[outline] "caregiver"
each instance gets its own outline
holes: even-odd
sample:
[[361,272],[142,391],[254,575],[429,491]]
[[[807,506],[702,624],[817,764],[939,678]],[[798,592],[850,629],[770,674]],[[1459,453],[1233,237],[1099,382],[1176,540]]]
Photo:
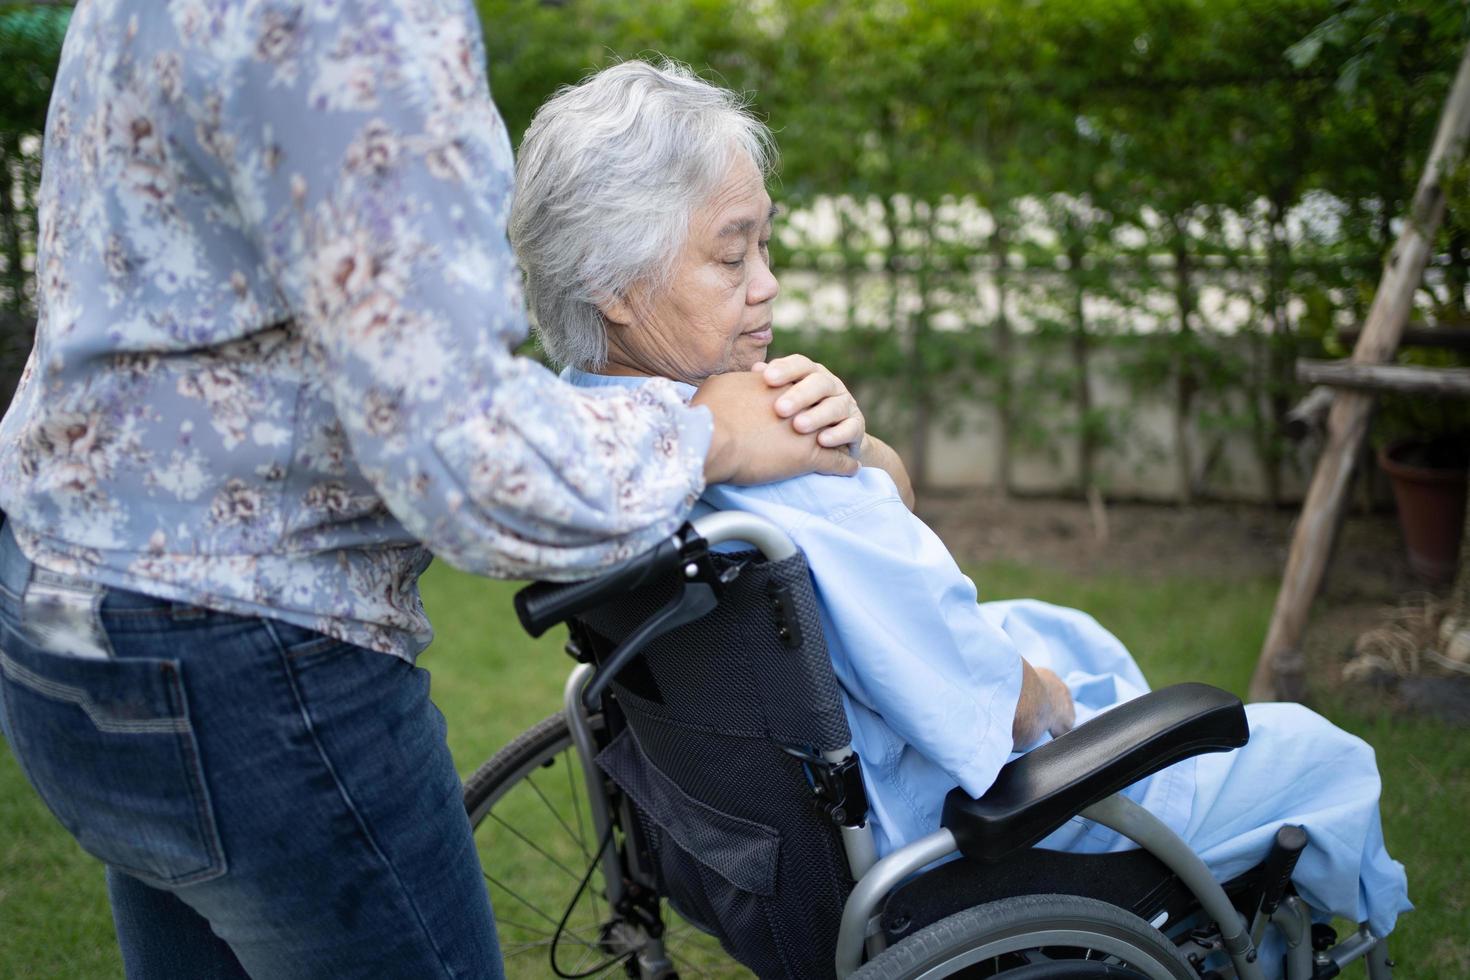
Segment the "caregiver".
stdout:
[[415,582],[433,555],[492,576],[576,577],[638,552],[672,532],[708,482],[757,482],[814,471],[852,473],[864,423],[841,383],[799,357],[704,385],[689,408],[667,382],[628,391],[579,392],[509,350],[527,333],[519,276],[505,237],[512,173],[511,147],[487,89],[480,32],[469,0],[286,3],[118,0],[77,5],[66,38],[45,135],[37,259],[40,314],[35,348],[0,437],[0,717],[6,739],[36,791],[82,846],[105,862],[118,939],[129,977],[497,977],[501,971],[493,924],[440,715],[413,660],[432,638]]

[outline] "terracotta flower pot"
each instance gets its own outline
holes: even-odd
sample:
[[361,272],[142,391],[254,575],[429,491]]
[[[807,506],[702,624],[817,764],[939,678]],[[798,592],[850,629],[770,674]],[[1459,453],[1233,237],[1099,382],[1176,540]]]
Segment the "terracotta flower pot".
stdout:
[[1390,477],[1412,571],[1427,583],[1444,584],[1454,579],[1464,523],[1467,487],[1467,470],[1470,466],[1470,444],[1401,440],[1382,447],[1378,454],[1379,464]]

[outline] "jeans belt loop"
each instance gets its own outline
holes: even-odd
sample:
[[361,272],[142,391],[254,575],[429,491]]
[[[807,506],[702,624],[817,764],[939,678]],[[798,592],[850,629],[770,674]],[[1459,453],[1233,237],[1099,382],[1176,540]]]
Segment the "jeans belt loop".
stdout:
[[31,641],[47,652],[86,659],[110,659],[113,655],[111,644],[101,622],[100,608],[106,591],[104,586],[78,577],[49,571],[32,563],[23,595],[21,614],[22,625]]

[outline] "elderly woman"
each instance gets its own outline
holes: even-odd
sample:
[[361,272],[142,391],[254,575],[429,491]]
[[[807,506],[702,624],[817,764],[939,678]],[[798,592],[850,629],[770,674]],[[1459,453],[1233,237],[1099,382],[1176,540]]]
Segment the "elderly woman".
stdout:
[[[652,378],[674,379],[690,394],[705,378],[762,364],[772,337],[772,304],[779,290],[767,254],[774,208],[764,186],[772,155],[769,135],[733,94],[702,82],[681,65],[618,64],[559,94],[540,109],[522,145],[510,234],[526,275],[529,301],[543,346],[575,384],[591,387],[637,386]],[[979,796],[1012,754],[1147,690],[1143,676],[1122,644],[1085,614],[1029,600],[977,605],[975,589],[931,530],[910,513],[886,469],[867,464],[853,481],[814,475],[755,487],[711,486],[699,507],[753,511],[784,527],[806,554],[823,612],[828,644],[867,784],[880,853],[936,829],[943,797],[956,784]],[[1311,905],[1388,932],[1407,903],[1404,872],[1384,851],[1378,810],[1379,780],[1371,748],[1299,705],[1250,705],[1251,743],[1241,751],[1186,760],[1127,791],[1191,843],[1221,878],[1243,872],[1264,854],[1277,827],[1286,822],[1305,824],[1313,842],[1296,868],[1296,886]],[[1098,851],[1132,846],[1116,834],[1076,818],[1042,843],[1056,849]],[[901,473],[879,446],[873,461]]]

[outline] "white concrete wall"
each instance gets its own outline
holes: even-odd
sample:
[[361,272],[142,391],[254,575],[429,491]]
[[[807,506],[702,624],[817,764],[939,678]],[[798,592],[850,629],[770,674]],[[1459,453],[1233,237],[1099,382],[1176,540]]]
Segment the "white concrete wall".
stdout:
[[[1127,412],[1127,425],[1111,445],[1094,453],[1095,481],[1104,495],[1170,502],[1178,498],[1178,470],[1173,447],[1174,434],[1172,388],[1137,398],[1118,379],[1110,363],[1117,355],[1105,349],[1092,351],[1092,393],[1095,406]],[[936,427],[929,440],[929,476],[933,487],[949,489],[998,486],[997,445],[998,417],[992,404],[974,404],[963,408],[964,423],[955,434]],[[1012,484],[1018,492],[1065,493],[1075,490],[1078,468],[1076,436],[1068,432],[1056,432],[1044,452],[1022,446],[1013,447]],[[1219,458],[1201,489],[1213,498],[1264,502],[1267,498],[1267,481],[1247,431],[1225,436]],[[1282,465],[1283,495],[1288,500],[1302,496],[1315,458],[1314,446],[1304,444]],[[1196,472],[1204,464],[1204,453],[1217,437],[1201,434],[1197,425],[1189,429]],[[906,448],[900,433],[894,433],[895,444]]]

